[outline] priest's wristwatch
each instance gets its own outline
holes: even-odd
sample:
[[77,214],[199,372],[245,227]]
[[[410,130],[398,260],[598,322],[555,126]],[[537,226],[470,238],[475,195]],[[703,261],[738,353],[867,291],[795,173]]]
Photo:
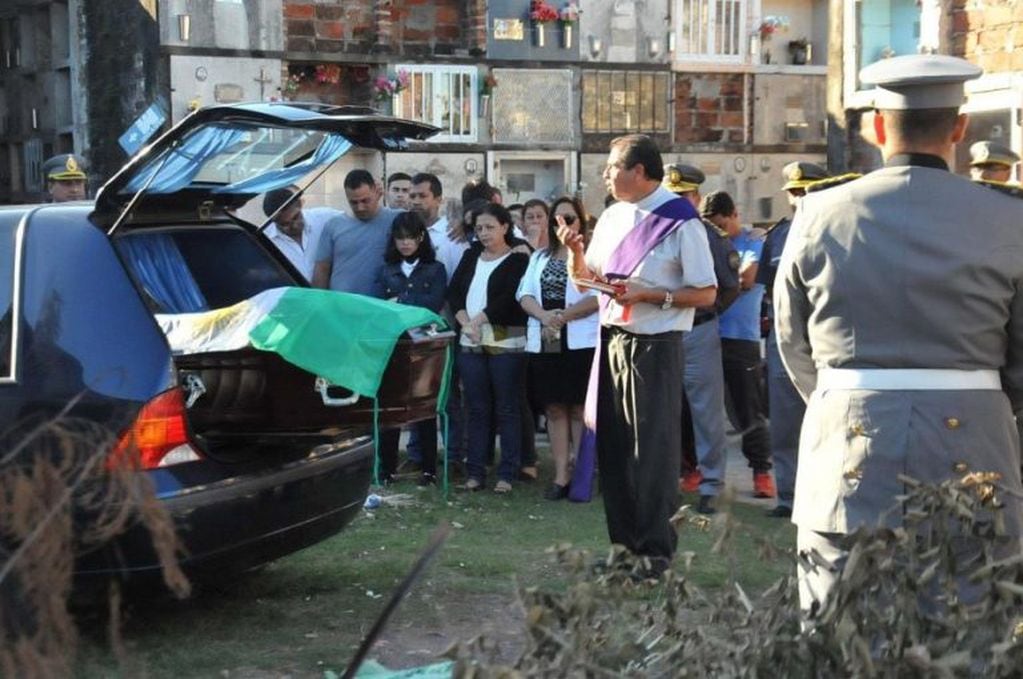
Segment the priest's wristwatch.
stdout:
[[670,310],[673,306],[673,296],[670,290],[666,290],[664,299],[661,305],[661,309],[666,310]]

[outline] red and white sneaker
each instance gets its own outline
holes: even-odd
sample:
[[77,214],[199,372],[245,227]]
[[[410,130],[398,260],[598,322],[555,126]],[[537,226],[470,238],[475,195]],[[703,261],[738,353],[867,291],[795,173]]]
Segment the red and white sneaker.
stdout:
[[766,472],[755,473],[753,475],[754,493],[754,497],[761,498],[774,498],[776,495],[775,483],[771,474]]
[[693,493],[697,492],[703,479],[701,472],[698,470],[694,470],[686,473],[680,480],[679,486],[680,492]]

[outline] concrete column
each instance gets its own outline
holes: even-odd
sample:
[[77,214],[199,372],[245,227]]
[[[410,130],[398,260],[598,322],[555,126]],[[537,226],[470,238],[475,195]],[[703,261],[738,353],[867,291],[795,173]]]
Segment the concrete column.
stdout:
[[376,40],[373,49],[374,52],[388,52],[392,51],[393,39],[392,0],[374,0],[374,21],[376,29]]
[[848,134],[846,114],[844,104],[844,0],[830,0],[829,9],[828,59],[826,105],[828,120],[827,147],[827,162],[829,171],[836,175],[848,170]]

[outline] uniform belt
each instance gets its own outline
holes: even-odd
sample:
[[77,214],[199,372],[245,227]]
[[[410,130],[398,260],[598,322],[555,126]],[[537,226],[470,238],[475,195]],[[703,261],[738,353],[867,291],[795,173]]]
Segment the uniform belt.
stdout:
[[717,317],[717,314],[714,312],[698,312],[694,317],[693,324],[693,328],[705,322],[711,321]]
[[818,372],[816,387],[817,391],[834,390],[995,390],[1001,390],[1000,373],[995,370],[917,369],[825,369]]

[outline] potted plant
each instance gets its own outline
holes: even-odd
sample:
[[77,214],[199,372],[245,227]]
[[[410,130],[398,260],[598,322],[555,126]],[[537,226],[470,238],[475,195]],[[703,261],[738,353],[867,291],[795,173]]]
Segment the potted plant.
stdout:
[[580,11],[577,4],[573,0],[564,5],[559,12],[559,21],[562,27],[563,41],[563,47],[571,50],[573,42],[573,29],[574,25],[578,20]]
[[545,47],[545,24],[555,21],[559,19],[559,12],[554,7],[544,0],[531,0],[530,6],[529,17],[536,29],[536,43],[537,47]]
[[797,65],[804,65],[810,62],[812,58],[812,47],[807,39],[805,37],[788,42],[788,48],[792,64]]

